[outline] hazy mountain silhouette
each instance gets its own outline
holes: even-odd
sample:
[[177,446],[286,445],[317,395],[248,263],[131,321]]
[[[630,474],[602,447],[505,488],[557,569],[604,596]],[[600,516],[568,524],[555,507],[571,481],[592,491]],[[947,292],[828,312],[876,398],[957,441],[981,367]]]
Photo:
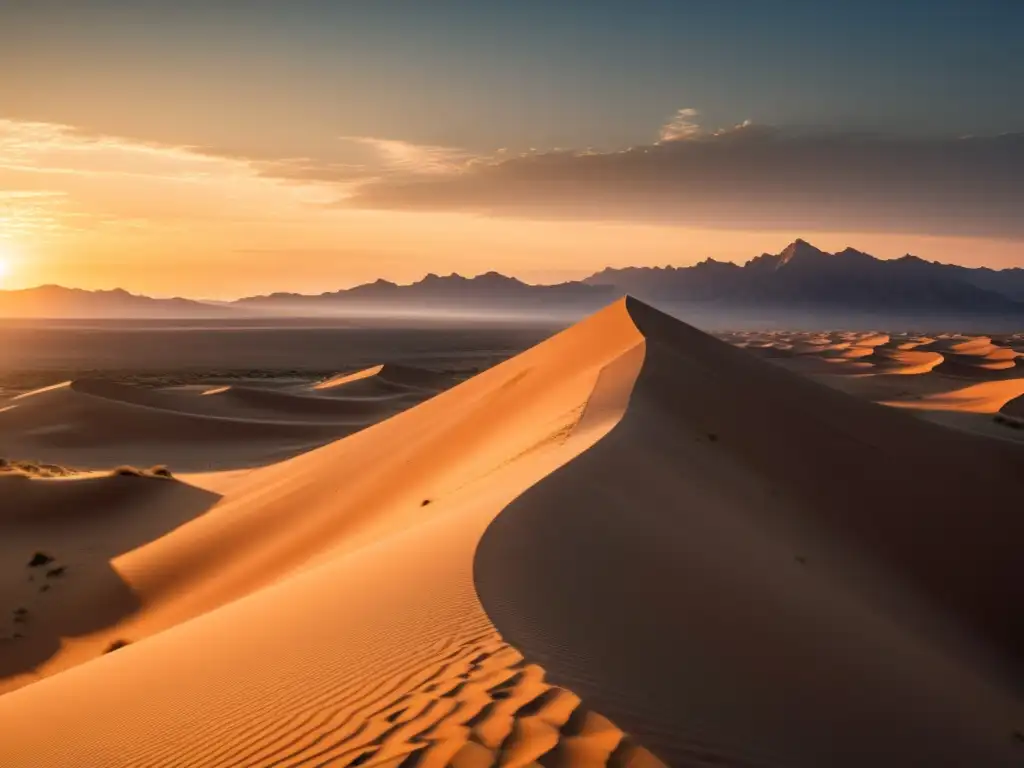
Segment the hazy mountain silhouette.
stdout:
[[704,302],[737,307],[780,307],[792,310],[856,312],[883,312],[903,315],[930,314],[1006,315],[1024,313],[1024,270],[973,269],[930,262],[910,255],[896,260],[882,260],[852,248],[829,254],[798,238],[778,254],[762,254],[741,266],[709,259],[690,267],[605,269],[583,281],[591,285],[607,285],[650,302]]
[[[1001,270],[995,270],[985,267],[972,269],[957,265],[950,265],[933,262],[924,262],[936,270],[941,271],[981,288],[999,293],[1020,302],[1024,302],[1024,268],[1012,268]],[[908,256],[903,258],[922,260],[912,256]]]
[[531,285],[493,271],[474,277],[467,277],[457,274],[442,276],[431,274],[410,285],[401,285],[381,280],[347,289],[315,295],[278,293],[239,300],[234,306],[265,312],[303,313],[308,312],[382,312],[391,309],[432,311],[437,310],[497,313],[520,312],[539,310],[586,311],[606,305],[619,296],[616,287],[573,282],[551,285]]
[[930,262],[911,255],[885,261],[851,248],[829,254],[799,238],[777,254],[762,254],[741,265],[709,259],[689,267],[639,267],[605,269],[581,281],[549,285],[531,285],[492,271],[475,277],[429,275],[407,286],[381,280],[342,290],[314,295],[280,293],[246,298],[230,303],[212,303],[181,299],[155,299],[122,291],[88,291],[49,286],[19,291],[0,291],[0,317],[97,318],[203,318],[233,316],[397,316],[423,313],[513,315],[534,318],[577,317],[600,308],[627,293],[709,326],[742,325],[766,320],[778,325],[837,325],[862,322],[949,321],[1000,319],[1018,326],[1024,316],[1024,269],[993,270]]
[[182,318],[221,317],[232,314],[229,307],[180,298],[158,299],[129,293],[121,289],[93,291],[49,285],[20,290],[0,291],[0,317],[15,318],[81,319],[90,318]]

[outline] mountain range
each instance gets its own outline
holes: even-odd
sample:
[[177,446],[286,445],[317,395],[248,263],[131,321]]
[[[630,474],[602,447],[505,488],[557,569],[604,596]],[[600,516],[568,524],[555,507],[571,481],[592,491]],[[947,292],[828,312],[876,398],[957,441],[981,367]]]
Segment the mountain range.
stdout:
[[621,291],[650,302],[707,302],[739,306],[774,306],[792,309],[925,312],[1012,313],[1024,310],[1024,269],[993,270],[986,268],[975,269],[927,261],[911,255],[891,260],[882,260],[852,248],[829,254],[799,238],[777,254],[763,254],[742,265],[708,259],[690,267],[606,269],[582,281],[590,285],[612,285]]
[[702,312],[733,312],[745,317],[878,316],[905,318],[1009,318],[1024,326],[1024,268],[996,270],[930,262],[912,255],[886,261],[852,248],[829,254],[799,238],[777,254],[762,254],[741,265],[708,259],[690,267],[634,267],[603,270],[583,280],[552,285],[532,285],[492,271],[475,277],[430,275],[407,286],[382,280],[320,295],[277,293],[221,303],[139,296],[120,290],[94,292],[50,286],[18,291],[0,291],[0,317],[83,318],[87,317],[212,318],[243,315],[276,316],[390,315],[438,312],[474,314],[585,314],[626,293],[656,305]]
[[532,285],[496,272],[490,272],[474,277],[466,277],[456,274],[445,276],[429,274],[421,280],[409,285],[399,285],[382,279],[348,289],[314,295],[280,293],[246,298],[234,302],[234,306],[248,310],[292,315],[336,313],[340,310],[362,313],[433,311],[443,310],[464,313],[538,312],[557,309],[563,312],[586,311],[607,305],[620,295],[615,286],[593,285],[583,282],[569,282],[552,285]]
[[0,318],[38,318],[55,319],[108,318],[112,319],[133,318],[172,319],[187,318],[217,318],[232,315],[231,306],[182,298],[155,298],[133,294],[121,289],[93,291],[52,285],[45,285],[28,289],[0,291]]

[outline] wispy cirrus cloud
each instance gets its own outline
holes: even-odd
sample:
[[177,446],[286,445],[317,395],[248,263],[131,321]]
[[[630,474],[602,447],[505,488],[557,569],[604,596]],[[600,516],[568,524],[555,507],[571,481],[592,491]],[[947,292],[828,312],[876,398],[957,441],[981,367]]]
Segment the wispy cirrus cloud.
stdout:
[[254,159],[214,153],[195,147],[160,144],[116,136],[87,134],[71,126],[47,123],[0,120],[0,212],[8,229],[49,234],[112,222],[225,218],[238,220],[288,214],[305,204],[318,207],[347,195],[344,174],[347,170],[350,180],[365,178],[366,172],[331,162],[317,162],[306,158]]
[[188,145],[171,145],[118,136],[91,134],[70,126],[50,123],[0,120],[0,198],[8,227],[49,232],[86,227],[107,221],[132,220],[235,219],[293,215],[304,205],[313,211],[350,197],[363,184],[390,178],[436,178],[461,173],[476,161],[474,154],[459,149],[371,137],[341,137],[338,153],[329,157],[245,157]]
[[221,174],[229,167],[236,171],[244,169],[246,163],[222,157],[207,155],[193,147],[164,145],[112,136],[86,134],[71,126],[47,123],[0,120],[0,169],[30,173],[107,176],[131,176],[198,180]]

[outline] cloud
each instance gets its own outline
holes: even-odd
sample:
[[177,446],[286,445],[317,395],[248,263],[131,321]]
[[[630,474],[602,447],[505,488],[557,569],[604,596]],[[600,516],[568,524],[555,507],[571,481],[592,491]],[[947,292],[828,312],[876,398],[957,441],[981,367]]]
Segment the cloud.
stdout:
[[62,210],[67,193],[50,190],[20,190],[0,189],[0,240],[4,240],[54,231],[60,227],[60,220],[65,217]]
[[241,157],[196,147],[164,145],[115,136],[91,135],[64,125],[0,120],[0,215],[6,228],[27,235],[100,226],[110,222],[180,221],[305,221],[309,212],[345,209],[435,211],[550,220],[637,222],[710,229],[876,232],[1024,239],[1024,134],[948,138],[869,135],[837,131],[795,131],[747,122],[714,130],[701,129],[695,108],[679,109],[652,142],[618,150],[498,151],[487,157],[456,148],[353,135],[311,157]]
[[273,215],[288,216],[304,206],[314,210],[349,194],[349,184],[368,178],[368,171],[338,162],[320,162],[306,158],[255,159],[215,153],[195,147],[160,144],[114,136],[87,134],[70,126],[46,123],[0,120],[0,214],[5,227],[22,235],[78,230],[107,224],[149,220],[202,220],[219,219],[240,221]]
[[678,110],[671,120],[660,129],[660,140],[664,142],[684,140],[695,138],[702,134],[702,129],[695,119],[699,114],[698,110],[691,108],[683,108]]
[[682,110],[661,131],[661,141],[614,152],[573,151],[547,152],[474,163],[459,174],[426,179],[386,178],[360,186],[346,204],[365,208],[466,211],[484,214],[550,219],[636,221],[715,228],[903,232],[923,234],[1024,238],[1024,134],[959,138],[902,137],[838,132],[784,130],[747,122],[707,133],[696,127],[694,110]]
[[247,165],[241,161],[204,154],[194,148],[156,144],[110,136],[85,134],[70,126],[54,124],[0,120],[0,170],[87,176],[137,176],[182,179],[200,179],[224,172],[227,167],[243,173]]
[[406,141],[369,137],[351,136],[341,136],[341,140],[369,147],[374,151],[383,164],[383,171],[394,173],[432,176],[456,174],[462,172],[474,158],[471,154],[463,150],[439,146],[415,144]]

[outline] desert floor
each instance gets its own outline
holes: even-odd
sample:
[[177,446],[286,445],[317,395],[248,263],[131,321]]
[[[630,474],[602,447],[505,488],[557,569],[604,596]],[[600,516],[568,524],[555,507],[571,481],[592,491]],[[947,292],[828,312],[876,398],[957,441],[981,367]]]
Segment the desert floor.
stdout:
[[1024,765],[1024,514],[1024,338],[895,333],[703,333],[634,300],[624,300],[553,336],[545,328],[389,328],[5,327],[0,370],[0,681],[0,765],[7,766],[498,766],[975,767]]

